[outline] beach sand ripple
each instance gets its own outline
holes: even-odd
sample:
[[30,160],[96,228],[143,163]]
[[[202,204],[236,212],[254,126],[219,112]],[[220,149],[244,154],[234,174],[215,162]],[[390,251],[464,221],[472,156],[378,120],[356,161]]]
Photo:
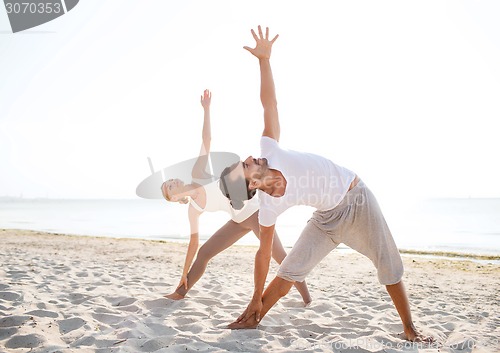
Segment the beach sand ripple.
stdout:
[[[31,231],[1,230],[0,258],[3,265],[0,271],[0,352],[64,353],[75,352],[268,352],[436,352],[471,353],[500,352],[500,264],[467,260],[428,258],[411,255],[403,256],[406,270],[405,282],[410,298],[415,324],[424,332],[437,338],[437,344],[427,345],[409,343],[402,339],[399,317],[386,291],[378,282],[371,262],[359,254],[339,251],[330,254],[307,278],[313,300],[309,307],[305,308],[295,288],[274,307],[262,321],[257,330],[232,331],[225,328],[245,309],[253,289],[253,261],[256,248],[240,246],[230,248],[209,263],[206,274],[184,300],[174,301],[164,298],[164,294],[170,293],[178,282],[187,245],[152,241],[54,235]],[[268,280],[272,279],[277,268],[273,263]]]

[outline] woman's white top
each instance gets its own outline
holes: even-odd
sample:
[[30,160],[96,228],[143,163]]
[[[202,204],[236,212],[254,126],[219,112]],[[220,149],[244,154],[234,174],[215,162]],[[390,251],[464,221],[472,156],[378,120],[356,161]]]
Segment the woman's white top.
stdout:
[[197,201],[191,199],[190,203],[194,208],[200,212],[211,212],[224,211],[228,213],[233,221],[237,223],[240,223],[247,219],[259,209],[259,202],[256,196],[251,199],[252,200],[245,201],[242,209],[236,210],[232,208],[229,199],[225,197],[221,191],[220,192],[218,181],[217,181],[201,186],[204,188],[206,195],[206,204],[204,208],[202,208],[195,202]]

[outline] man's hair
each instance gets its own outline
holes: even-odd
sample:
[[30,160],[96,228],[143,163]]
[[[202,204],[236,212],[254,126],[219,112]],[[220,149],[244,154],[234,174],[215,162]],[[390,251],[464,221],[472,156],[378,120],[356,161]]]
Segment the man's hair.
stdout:
[[219,187],[221,191],[230,201],[231,206],[236,210],[240,210],[244,205],[244,201],[249,200],[256,194],[256,190],[249,190],[249,181],[245,179],[243,175],[237,176],[239,177],[233,180],[229,175],[241,162],[238,162],[226,168],[222,171],[220,178]]

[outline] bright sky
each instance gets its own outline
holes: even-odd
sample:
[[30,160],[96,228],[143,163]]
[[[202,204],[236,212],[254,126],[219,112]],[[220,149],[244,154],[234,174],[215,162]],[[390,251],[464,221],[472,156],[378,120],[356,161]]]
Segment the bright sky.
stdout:
[[500,1],[457,1],[248,1],[82,0],[72,11],[56,20],[24,32],[12,34],[5,10],[0,10],[0,195],[61,198],[134,198],[136,185],[149,175],[148,155],[157,169],[197,156],[200,145],[203,112],[198,99],[204,88],[212,89],[212,151],[232,151],[243,157],[259,154],[259,139],[263,125],[259,93],[258,61],[241,47],[255,44],[249,31],[259,24],[270,27],[271,34],[280,33],[271,61],[275,79],[282,130],[281,146],[323,155],[361,175],[380,200],[433,197],[500,197],[500,181],[498,122],[500,114]]

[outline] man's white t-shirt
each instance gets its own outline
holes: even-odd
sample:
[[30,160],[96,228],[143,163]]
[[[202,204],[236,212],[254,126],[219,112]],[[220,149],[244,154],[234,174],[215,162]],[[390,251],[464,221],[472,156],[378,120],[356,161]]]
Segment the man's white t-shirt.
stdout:
[[327,210],[332,209],[339,204],[346,194],[351,183],[355,177],[355,173],[334,163],[328,159],[318,155],[282,149],[276,140],[262,135],[261,142],[261,157],[268,160],[268,168],[280,171],[287,182],[284,196],[275,197],[259,190],[260,209],[259,214],[259,223],[263,226],[271,226],[275,224],[278,216],[291,207],[297,205],[304,205],[311,206],[319,210]]

